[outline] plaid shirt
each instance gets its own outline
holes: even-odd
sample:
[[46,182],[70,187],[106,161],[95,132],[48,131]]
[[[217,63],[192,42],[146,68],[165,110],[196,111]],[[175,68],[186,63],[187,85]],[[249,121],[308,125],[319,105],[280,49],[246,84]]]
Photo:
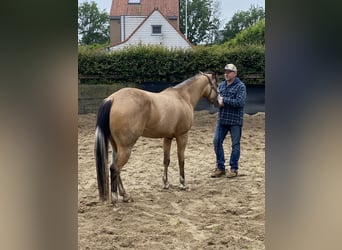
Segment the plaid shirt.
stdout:
[[218,87],[218,91],[223,98],[224,106],[219,108],[219,113],[218,120],[220,124],[229,125],[243,125],[244,108],[246,96],[246,87],[242,81],[238,78],[237,76],[232,84],[228,85],[226,81],[221,82]]

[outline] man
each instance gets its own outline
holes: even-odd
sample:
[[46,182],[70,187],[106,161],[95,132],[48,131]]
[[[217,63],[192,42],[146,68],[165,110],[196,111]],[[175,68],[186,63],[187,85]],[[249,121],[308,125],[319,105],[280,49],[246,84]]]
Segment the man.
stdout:
[[[239,168],[238,163],[240,156],[240,141],[242,132],[244,109],[246,94],[246,88],[244,84],[237,76],[237,67],[233,64],[227,64],[224,69],[225,71],[224,76],[225,80],[219,84],[218,89],[219,94],[217,99],[219,107],[218,119],[213,141],[216,158],[216,168],[210,177],[214,178],[224,176],[231,178],[238,176],[238,170]],[[226,176],[225,158],[223,146],[223,142],[228,132],[230,133],[231,141],[231,151],[229,164],[230,166],[230,171]]]

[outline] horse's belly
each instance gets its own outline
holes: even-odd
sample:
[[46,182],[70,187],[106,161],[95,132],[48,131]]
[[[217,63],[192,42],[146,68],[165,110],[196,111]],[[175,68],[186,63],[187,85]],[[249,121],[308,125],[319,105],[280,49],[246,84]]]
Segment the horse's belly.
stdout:
[[150,129],[146,128],[143,132],[142,136],[144,137],[153,138],[173,138],[175,135],[174,131],[162,131],[158,129]]
[[164,125],[166,124],[152,127],[146,127],[143,132],[142,136],[152,138],[173,138],[188,132],[188,131],[191,127],[191,125],[185,124],[179,125],[178,123],[175,127],[173,124]]

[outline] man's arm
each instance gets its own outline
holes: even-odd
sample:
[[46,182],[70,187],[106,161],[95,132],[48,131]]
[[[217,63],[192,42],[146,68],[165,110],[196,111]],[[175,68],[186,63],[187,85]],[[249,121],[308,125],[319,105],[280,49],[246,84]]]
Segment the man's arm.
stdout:
[[225,97],[221,97],[223,98],[223,103],[234,107],[243,107],[245,105],[246,93],[246,89],[245,85],[241,85],[238,90],[236,97],[236,98]]

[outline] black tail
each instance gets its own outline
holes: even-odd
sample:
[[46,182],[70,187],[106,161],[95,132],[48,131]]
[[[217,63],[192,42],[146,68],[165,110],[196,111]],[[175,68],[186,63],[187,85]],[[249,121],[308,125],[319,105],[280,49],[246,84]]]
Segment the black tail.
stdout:
[[96,162],[97,178],[99,194],[101,200],[107,200],[109,195],[108,172],[107,166],[108,156],[108,139],[110,135],[109,118],[112,102],[111,100],[102,102],[98,110],[97,114],[97,118],[95,134],[95,156]]

